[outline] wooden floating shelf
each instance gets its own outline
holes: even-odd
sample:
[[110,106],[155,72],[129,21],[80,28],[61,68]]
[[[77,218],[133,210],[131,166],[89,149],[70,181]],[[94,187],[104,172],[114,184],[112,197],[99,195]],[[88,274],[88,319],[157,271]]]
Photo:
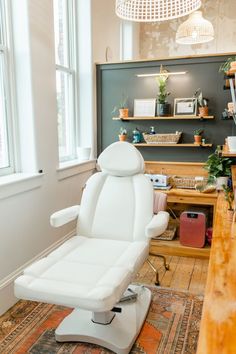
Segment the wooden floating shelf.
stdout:
[[133,144],[134,146],[139,147],[192,147],[196,148],[207,147],[212,147],[213,144],[203,144],[185,143],[181,144],[163,143],[139,143],[137,144]]
[[159,117],[161,116],[153,117],[129,117],[125,118],[115,117],[111,118],[114,120],[129,121],[136,120],[134,121],[143,120],[203,120],[208,119],[206,120],[214,119],[214,116],[202,116],[204,117],[196,116],[189,116],[183,115],[185,116],[169,116]]

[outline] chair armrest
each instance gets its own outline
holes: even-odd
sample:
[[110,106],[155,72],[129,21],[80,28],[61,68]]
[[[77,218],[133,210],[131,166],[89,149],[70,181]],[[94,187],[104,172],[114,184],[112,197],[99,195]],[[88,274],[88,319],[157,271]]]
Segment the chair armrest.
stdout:
[[51,226],[56,227],[58,227],[68,223],[69,222],[74,220],[78,217],[79,213],[80,205],[76,205],[74,206],[73,206],[63,209],[52,214],[50,218],[50,222]]
[[156,237],[162,234],[167,228],[169,220],[169,213],[164,211],[160,211],[157,215],[154,215],[152,219],[145,229],[145,233],[146,237],[151,238]]

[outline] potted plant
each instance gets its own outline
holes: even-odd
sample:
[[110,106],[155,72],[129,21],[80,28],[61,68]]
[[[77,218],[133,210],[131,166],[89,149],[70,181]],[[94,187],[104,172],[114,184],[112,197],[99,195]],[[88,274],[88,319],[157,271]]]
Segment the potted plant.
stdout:
[[219,152],[219,151],[216,150],[213,154],[209,155],[208,159],[207,159],[205,168],[208,172],[209,176],[209,181],[213,181],[216,180],[216,187],[219,191],[223,189],[222,185],[227,185],[229,176],[231,175],[231,167],[232,161],[228,158],[222,157]]
[[202,90],[201,92],[200,88],[198,89],[197,89],[194,95],[194,96],[197,100],[198,105],[199,115],[201,117],[208,116],[209,111],[208,106],[208,99],[203,97]]
[[223,72],[224,74],[228,72],[229,70],[233,68],[235,69],[236,67],[236,56],[232,56],[234,57],[229,57],[225,62],[221,64],[219,68],[219,72]]
[[224,184],[223,186],[222,184],[223,192],[224,190],[225,200],[226,200],[228,204],[227,215],[229,220],[232,221],[234,212],[233,206],[234,200],[234,193],[232,187],[228,186]]
[[170,105],[167,101],[167,98],[170,93],[171,92],[167,92],[167,84],[168,74],[165,74],[165,69],[164,71],[162,67],[161,68],[160,72],[164,74],[163,75],[157,76],[156,79],[159,89],[159,92],[157,96],[157,102],[158,100],[157,107],[157,116],[166,116],[170,115]]
[[119,136],[119,140],[122,141],[126,141],[127,139],[127,130],[125,128],[121,127],[120,129]]
[[128,96],[125,96],[123,93],[122,98],[118,105],[114,106],[114,107],[111,113],[113,114],[117,112],[118,110],[119,112],[119,118],[128,118],[129,109],[127,107]]
[[202,136],[200,135],[204,132],[203,131],[202,129],[198,129],[194,130],[194,142],[195,144],[199,144],[200,145],[202,140]]
[[[225,75],[229,74],[229,72],[231,69],[236,70],[236,56],[232,56],[234,57],[229,57],[225,62],[221,64],[219,68],[219,72],[221,72]],[[225,87],[228,88],[230,87],[229,79],[226,79],[225,82]]]

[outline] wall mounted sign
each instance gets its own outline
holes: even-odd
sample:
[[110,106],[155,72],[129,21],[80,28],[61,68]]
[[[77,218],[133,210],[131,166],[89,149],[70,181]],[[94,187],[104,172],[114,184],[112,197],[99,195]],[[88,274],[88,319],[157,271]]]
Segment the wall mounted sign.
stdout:
[[134,117],[155,117],[156,103],[156,99],[154,98],[150,98],[152,99],[135,99],[134,102]]

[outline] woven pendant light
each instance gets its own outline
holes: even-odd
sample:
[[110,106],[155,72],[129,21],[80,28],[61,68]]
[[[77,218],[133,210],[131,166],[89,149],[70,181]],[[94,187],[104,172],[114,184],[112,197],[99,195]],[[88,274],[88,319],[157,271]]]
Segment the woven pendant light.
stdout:
[[210,21],[207,20],[202,17],[202,13],[201,11],[197,11],[192,14],[191,14],[187,20],[180,25],[177,31],[176,36],[176,42],[180,44],[198,44],[208,42],[214,39],[214,30],[212,25]]
[[125,20],[140,22],[148,22],[163,21],[167,20],[181,17],[189,14],[200,8],[201,4],[201,0],[116,0],[116,15]]

